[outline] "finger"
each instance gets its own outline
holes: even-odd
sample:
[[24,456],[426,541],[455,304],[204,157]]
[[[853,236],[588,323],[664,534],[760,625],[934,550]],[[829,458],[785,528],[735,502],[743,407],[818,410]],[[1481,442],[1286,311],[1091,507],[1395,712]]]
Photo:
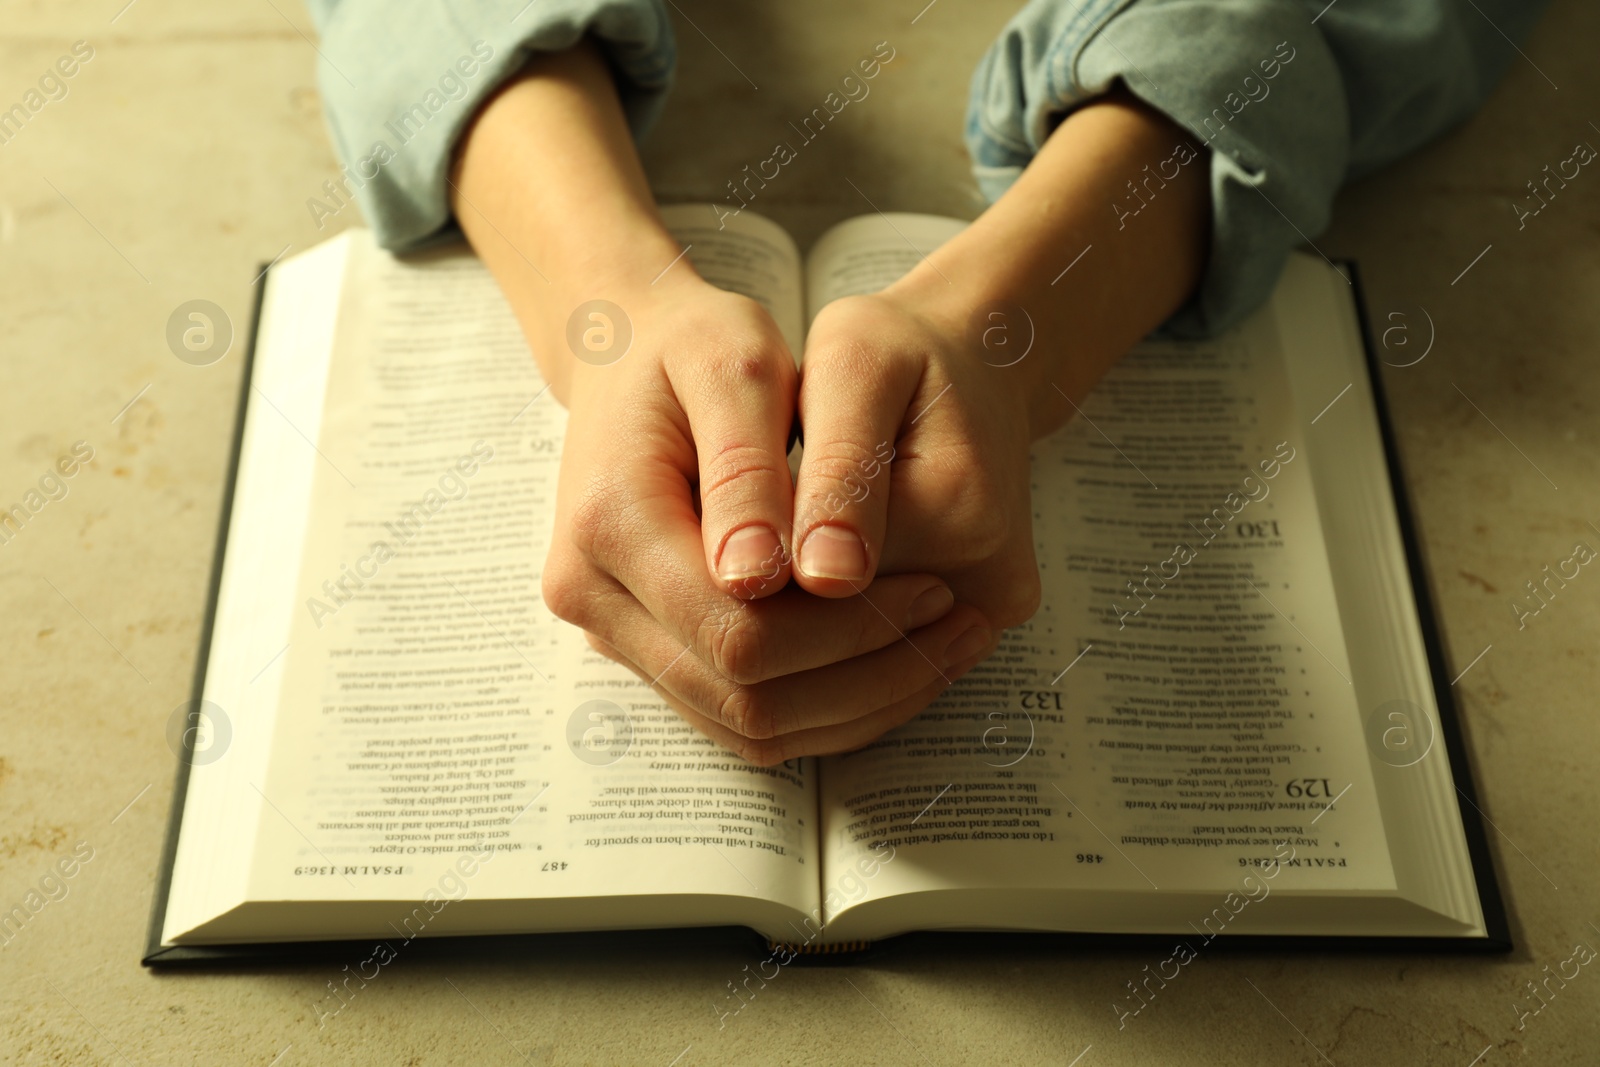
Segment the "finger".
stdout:
[[618,589],[605,607],[599,631],[590,635],[619,650],[647,682],[703,716],[744,737],[760,739],[848,722],[915,694],[935,680],[946,679],[945,670],[989,644],[992,635],[982,615],[974,608],[959,608],[937,622],[907,635],[907,639],[851,660],[746,686],[731,682],[689,655],[624,591]]
[[840,342],[807,352],[798,398],[806,441],[794,494],[797,583],[812,593],[829,597],[849,596],[872,579],[884,544],[889,500],[890,466],[898,433],[922,376],[918,361],[874,359],[855,343]]
[[602,578],[613,575],[676,640],[725,677],[746,684],[829,664],[880,648],[946,614],[955,602],[942,580],[926,573],[882,578],[849,600],[823,600],[792,586],[762,599],[749,600],[730,595],[707,572],[699,528],[685,494],[659,486],[650,489],[647,471],[634,478],[623,473],[618,484],[631,487],[629,492],[592,497],[574,518],[584,553],[560,560],[559,568],[547,567],[543,585],[547,603],[557,616],[593,631],[596,614],[592,596]]
[[792,525],[793,487],[788,461],[788,435],[794,407],[796,374],[792,354],[776,339],[759,350],[732,351],[727,358],[697,361],[688,369],[671,374],[672,386],[687,419],[697,453],[704,558],[724,590],[748,599],[775,594],[789,579],[791,546],[784,541]]
[[[986,647],[946,669],[943,673],[910,695],[849,722],[807,729],[767,738],[750,738],[730,730],[723,724],[698,712],[669,691],[658,688],[658,692],[685,720],[718,743],[754,763],[769,766],[800,756],[820,756],[855,750],[909,721],[941,695],[946,689],[993,653],[997,643],[992,637]],[[649,677],[638,665],[631,662],[617,649],[590,634],[590,644],[603,654],[628,667],[644,679]]]
[[1013,484],[1004,474],[979,478],[963,472],[984,468],[983,462],[959,458],[960,443],[929,443],[921,428],[937,421],[937,410],[897,444],[886,541],[879,562],[879,574],[935,572],[950,585],[959,602],[980,608],[996,630],[1021,625],[1037,611],[1042,592],[1031,518],[1032,510],[1026,484]]

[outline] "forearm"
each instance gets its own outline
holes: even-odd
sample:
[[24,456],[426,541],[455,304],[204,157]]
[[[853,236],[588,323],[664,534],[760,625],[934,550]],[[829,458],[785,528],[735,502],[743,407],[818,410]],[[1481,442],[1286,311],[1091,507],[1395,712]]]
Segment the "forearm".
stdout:
[[586,41],[565,52],[537,57],[525,74],[509,83],[483,106],[458,148],[451,204],[467,238],[498,281],[530,342],[541,370],[557,399],[566,402],[575,358],[563,340],[567,316],[582,302],[603,297],[627,306],[631,294],[648,289],[654,275],[678,254],[679,248],[660,220],[607,67],[597,48]]
[[[1025,310],[1035,335],[1028,355],[1013,366],[996,367],[994,373],[1014,376],[1034,437],[1045,435],[1069,418],[1074,407],[1126,351],[1180,306],[1202,276],[1208,248],[1209,202],[1207,157],[1177,125],[1128,95],[1114,94],[1076,110],[1057,128],[1013,187],[974,223],[893,287],[889,294],[911,301],[945,329],[964,338],[980,336],[988,308],[1005,304]],[[1018,345],[1029,326],[1013,313],[1002,324]]]

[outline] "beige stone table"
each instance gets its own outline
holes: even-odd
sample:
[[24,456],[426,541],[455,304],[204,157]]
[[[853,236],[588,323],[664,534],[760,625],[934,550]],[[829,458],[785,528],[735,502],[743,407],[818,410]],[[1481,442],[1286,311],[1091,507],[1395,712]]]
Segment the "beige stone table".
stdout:
[[[332,971],[325,966],[158,976],[138,965],[173,778],[164,725],[191,685],[241,363],[238,350],[209,368],[179,363],[163,340],[168,314],[191,298],[216,301],[242,330],[257,264],[356,222],[349,210],[319,232],[304,203],[335,173],[314,85],[314,33],[303,10],[285,1],[12,0],[0,28],[0,107],[8,107],[81,38],[94,55],[0,152],[0,502],[12,504],[80,440],[94,457],[0,554],[0,904],[9,908],[82,840],[94,857],[0,952],[0,1063],[450,1064],[1013,1063],[1148,1064],[1571,1064],[1600,1062],[1600,973],[1586,969],[1520,1031],[1513,1008],[1524,983],[1582,939],[1600,944],[1596,788],[1600,576],[1585,572],[1521,630],[1511,605],[1526,581],[1600,531],[1600,175],[1587,170],[1520,233],[1510,203],[1578,140],[1600,141],[1600,9],[1563,0],[1545,17],[1485,110],[1439,144],[1344,193],[1322,251],[1359,260],[1373,317],[1429,315],[1438,338],[1426,360],[1387,378],[1442,610],[1462,704],[1519,948],[1495,959],[1356,954],[1210,954],[1120,1033],[1109,1005],[1149,952],[902,949],[855,967],[790,968],[721,1031],[710,1007],[748,953],[624,954],[404,963],[321,1030],[312,1009]],[[978,207],[959,135],[968,71],[1012,5],[942,0],[911,24],[923,2],[756,5],[682,2],[678,25],[685,75],[647,158],[663,199],[708,199],[881,39],[900,52],[889,72],[770,186],[759,206],[809,242],[827,223],[868,209],[845,176],[880,205],[970,216]]]

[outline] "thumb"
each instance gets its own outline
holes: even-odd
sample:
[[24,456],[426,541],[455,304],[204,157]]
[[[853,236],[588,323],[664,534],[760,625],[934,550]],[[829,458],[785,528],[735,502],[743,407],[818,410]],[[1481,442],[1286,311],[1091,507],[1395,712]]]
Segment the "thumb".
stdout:
[[793,486],[788,463],[788,435],[795,403],[796,373],[792,356],[782,341],[773,339],[756,350],[744,350],[723,359],[701,360],[671,381],[690,427],[698,458],[702,537],[708,566],[726,592],[747,599],[770,595],[783,587],[789,578],[791,546],[783,539],[792,526]]
[[886,536],[891,463],[899,430],[920,378],[920,368],[909,361],[874,362],[865,374],[861,350],[853,343],[808,349],[800,390],[800,407],[806,441],[794,496],[797,582],[812,594],[835,597],[852,595],[873,579]]

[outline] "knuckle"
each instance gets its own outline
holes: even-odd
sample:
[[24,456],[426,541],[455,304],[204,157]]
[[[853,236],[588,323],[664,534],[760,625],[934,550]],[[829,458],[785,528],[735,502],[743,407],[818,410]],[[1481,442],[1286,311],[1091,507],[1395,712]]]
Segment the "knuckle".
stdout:
[[810,371],[814,379],[819,372],[826,372],[831,379],[841,375],[855,376],[866,371],[867,355],[863,345],[852,332],[839,329],[829,331],[825,329],[823,336],[806,351],[804,368],[802,372],[802,384],[806,379],[806,372]]
[[782,487],[787,488],[788,470],[786,457],[777,455],[773,449],[760,445],[728,444],[701,454],[701,498],[704,506],[711,507],[714,500],[719,505],[726,499],[739,500],[754,497],[765,489],[780,485],[778,472],[782,472]]
[[[829,302],[819,314],[813,328],[820,342],[816,351],[825,359],[851,359],[857,356],[862,346],[857,339],[872,334],[871,327],[880,321],[885,309],[884,299],[878,294],[866,293],[844,296]],[[812,350],[807,348],[806,365],[811,365]]]
[[805,526],[838,513],[851,505],[863,502],[876,490],[881,490],[880,481],[887,471],[878,450],[858,442],[829,441],[808,444],[804,462],[809,501],[804,506],[797,525]]
[[982,473],[983,468],[975,463],[959,459],[929,471],[928,500],[945,515],[941,527],[947,550],[958,564],[977,564],[1012,552],[1024,541],[1031,541],[1031,528],[1023,533],[1016,528],[1014,510],[993,483],[993,478]]
[[949,476],[950,487],[956,490],[956,516],[975,529],[1004,529],[1006,513],[1001,496],[996,487],[992,476],[986,476],[982,467],[967,462],[951,469]]
[[546,605],[555,616],[569,623],[583,625],[593,598],[586,578],[585,569],[566,553],[552,552],[548,558],[541,579],[541,595]]
[[741,605],[707,620],[702,625],[699,645],[705,654],[703,658],[722,676],[740,685],[749,685],[762,680],[764,655],[762,636],[757,623]]
[[[858,609],[838,624],[850,634],[851,642],[848,647],[854,650],[854,656],[876,650],[901,636],[899,628],[882,613],[866,601],[864,596],[852,598],[852,603],[859,602]],[[865,605],[865,610],[861,609],[860,605]]]
[[808,441],[805,461],[808,468],[815,474],[828,478],[842,481],[849,477],[865,478],[869,472],[882,473],[880,451],[867,442],[834,439],[825,441]]
[[676,365],[708,383],[738,389],[761,390],[792,385],[797,373],[794,361],[772,317],[758,302],[730,293],[723,293],[720,298],[701,305],[679,322],[684,331],[702,339],[704,344],[697,348],[685,348],[671,354]]
[[772,717],[766,706],[766,702],[759,694],[759,690],[741,684],[731,687],[718,708],[718,718],[726,726],[747,740],[764,740],[774,736]]
[[584,491],[573,508],[570,521],[570,537],[572,546],[584,555],[595,560],[610,558],[608,550],[615,542],[627,504],[628,496],[624,486],[595,482]]
[[792,357],[772,344],[763,330],[729,340],[730,358],[720,361],[717,365],[724,384],[740,388],[767,389],[782,386],[793,380],[795,372]]
[[1016,577],[1006,584],[1006,592],[995,612],[993,621],[998,629],[1006,629],[1024,624],[1037,613],[1042,601],[1042,586],[1036,569],[1021,570]]
[[763,767],[771,767],[782,763],[788,756],[787,751],[788,745],[780,738],[763,739],[743,738],[735,748],[736,753],[748,762]]
[[958,513],[951,515],[948,525],[941,533],[940,562],[948,566],[958,568],[980,565],[1004,554],[1011,546],[1012,538],[1004,523],[995,521],[994,516],[964,517]]
[[585,631],[585,637],[590,647],[599,654],[617,663],[628,666],[628,662],[617,649],[593,632]]
[[970,527],[967,542],[967,551],[973,561],[989,560],[1002,553],[1012,542],[1011,532],[1007,523],[993,512],[976,522]]

